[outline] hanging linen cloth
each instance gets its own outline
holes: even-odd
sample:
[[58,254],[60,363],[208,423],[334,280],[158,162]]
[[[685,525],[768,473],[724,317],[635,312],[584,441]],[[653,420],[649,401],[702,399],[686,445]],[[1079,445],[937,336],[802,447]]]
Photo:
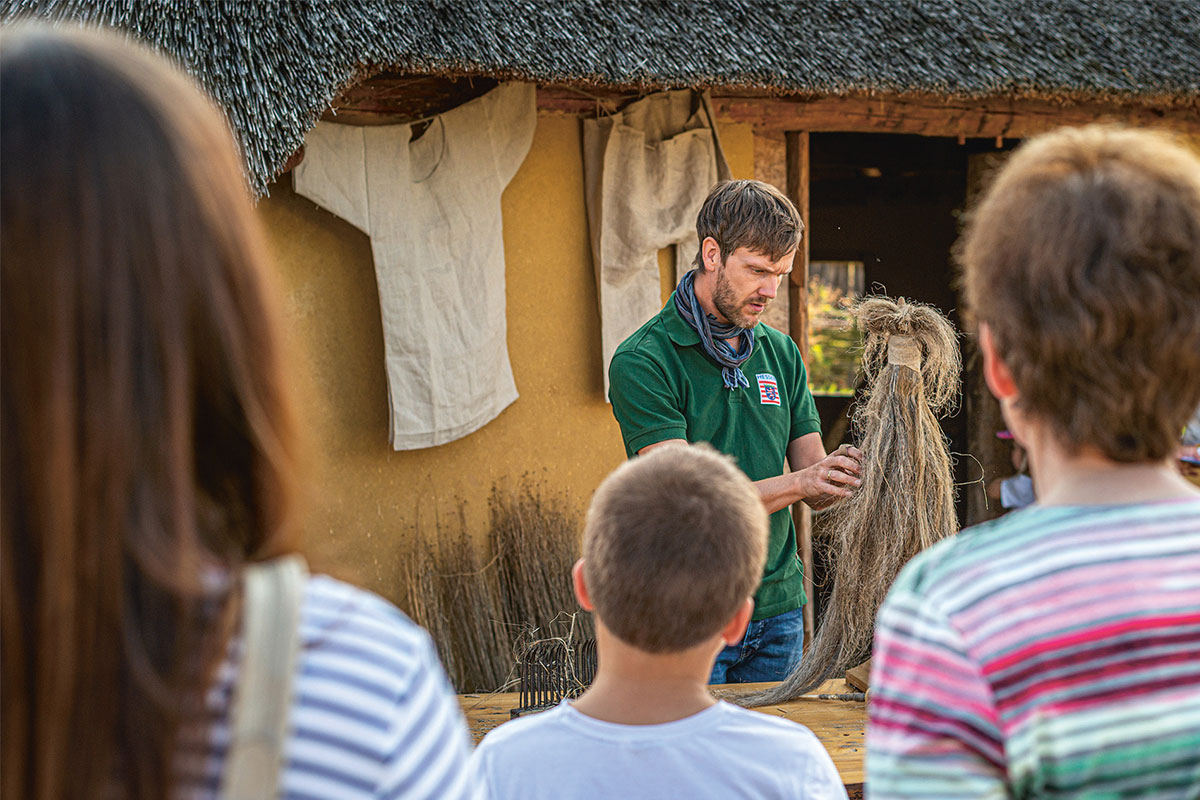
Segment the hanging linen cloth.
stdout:
[[585,193],[600,309],[605,398],[608,393],[608,365],[617,346],[662,308],[657,251],[670,246],[675,247],[676,283],[690,268],[698,251],[695,224],[700,207],[715,183],[731,177],[718,137],[708,97],[686,89],[653,94],[631,104],[618,113],[584,122]]
[[360,229],[370,237],[381,307],[388,392],[390,442],[395,450],[426,448],[461,438],[487,424],[518,397],[506,346],[505,266],[500,196],[529,151],[537,119],[534,85],[511,82],[433,119],[419,140],[411,141],[412,125],[353,126],[319,122],[306,138],[304,159],[294,171],[295,190]]

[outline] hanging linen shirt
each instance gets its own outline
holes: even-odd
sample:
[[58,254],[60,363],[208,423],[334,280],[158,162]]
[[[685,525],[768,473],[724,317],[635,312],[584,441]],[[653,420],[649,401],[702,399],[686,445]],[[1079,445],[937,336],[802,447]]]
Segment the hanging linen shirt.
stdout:
[[617,114],[584,121],[585,190],[600,309],[605,397],[608,393],[608,366],[618,345],[662,308],[657,251],[674,245],[676,258],[676,282],[689,270],[698,251],[695,223],[700,207],[715,183],[731,177],[716,131],[708,97],[686,90],[657,93],[632,103]]
[[506,346],[505,266],[500,196],[525,158],[531,144],[537,118],[534,85],[509,83],[435,118],[418,140],[412,142],[412,125],[353,126],[319,122],[306,138],[304,159],[294,171],[295,190],[354,225],[370,237],[380,299],[388,391],[391,445],[397,450],[427,448],[460,438],[487,424],[518,397]]

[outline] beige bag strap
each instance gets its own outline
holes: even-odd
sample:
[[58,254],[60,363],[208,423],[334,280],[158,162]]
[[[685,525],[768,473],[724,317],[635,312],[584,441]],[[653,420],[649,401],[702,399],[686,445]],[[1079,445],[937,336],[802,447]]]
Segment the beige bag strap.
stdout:
[[231,736],[220,796],[226,800],[260,800],[277,796],[291,704],[293,678],[299,646],[299,618],[308,571],[303,556],[290,555],[245,567],[244,584],[242,639],[243,657],[234,694],[230,726]]

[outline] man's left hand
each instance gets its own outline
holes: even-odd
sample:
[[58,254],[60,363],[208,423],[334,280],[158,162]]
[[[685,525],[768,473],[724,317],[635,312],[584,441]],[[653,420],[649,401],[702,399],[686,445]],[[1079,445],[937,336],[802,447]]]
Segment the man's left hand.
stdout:
[[800,470],[798,476],[802,482],[803,499],[813,510],[822,510],[850,496],[861,484],[861,462],[863,455],[860,449],[845,443],[832,453],[803,470]]

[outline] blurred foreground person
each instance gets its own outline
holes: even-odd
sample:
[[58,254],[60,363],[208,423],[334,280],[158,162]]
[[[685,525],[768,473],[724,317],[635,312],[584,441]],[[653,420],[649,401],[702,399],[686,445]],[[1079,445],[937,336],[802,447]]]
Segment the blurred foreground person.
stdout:
[[978,324],[985,377],[1016,440],[1027,448],[1038,503],[940,542],[914,559],[897,578],[877,619],[869,710],[867,780],[874,798],[1194,798],[1200,795],[1200,491],[1179,476],[1174,464],[1180,431],[1200,396],[1200,160],[1166,135],[1102,127],[1063,130],[1028,142],[1010,158],[971,216],[960,249],[968,304]]
[[264,249],[230,137],[214,108],[176,71],[136,48],[102,34],[19,27],[0,34],[0,320],[2,463],[3,796],[13,798],[274,797],[411,797],[455,797],[465,792],[466,731],[427,636],[384,600],[329,578],[308,576],[294,550],[295,426]]

